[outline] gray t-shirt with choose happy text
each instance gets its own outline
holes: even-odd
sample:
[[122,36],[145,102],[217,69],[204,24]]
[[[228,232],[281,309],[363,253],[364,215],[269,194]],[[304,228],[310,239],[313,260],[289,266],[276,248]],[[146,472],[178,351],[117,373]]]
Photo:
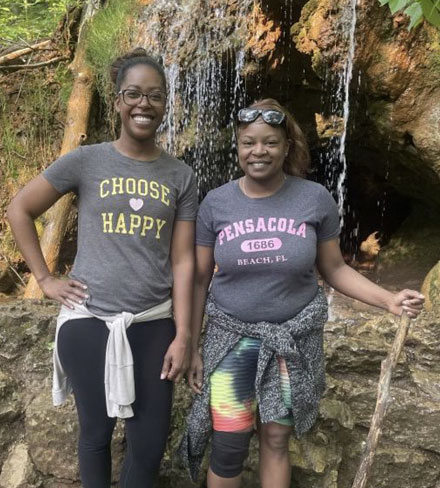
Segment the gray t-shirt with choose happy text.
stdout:
[[87,304],[94,313],[111,314],[123,311],[137,313],[163,302],[171,296],[172,276],[170,260],[170,246],[174,220],[195,220],[197,209],[197,196],[194,174],[187,165],[164,152],[155,160],[150,162],[131,159],[120,154],[110,142],[95,145],[82,146],[60,158],[43,172],[43,176],[61,193],[72,191],[78,195],[78,248],[70,277],[87,284],[90,297]]
[[315,262],[318,242],[336,238],[339,234],[339,217],[336,203],[330,194],[322,185],[290,175],[279,190],[271,196],[262,198],[249,198],[242,193],[236,180],[211,191],[201,203],[197,220],[196,241],[197,245],[213,247],[216,267],[211,290],[218,307],[225,312],[247,322],[267,321],[277,323],[290,319],[310,302],[316,293],[318,284],[315,269]]

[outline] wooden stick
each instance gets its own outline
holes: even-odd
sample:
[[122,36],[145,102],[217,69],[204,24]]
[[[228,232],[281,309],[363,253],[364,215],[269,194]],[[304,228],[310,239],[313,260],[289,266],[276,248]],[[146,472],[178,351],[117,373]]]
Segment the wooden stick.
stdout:
[[387,358],[381,363],[381,372],[379,380],[376,405],[361,462],[355,477],[352,488],[365,488],[372,465],[379,439],[382,433],[382,424],[389,405],[389,390],[392,373],[397,363],[400,354],[405,342],[410,323],[410,319],[407,314],[403,311],[400,321],[391,349],[388,354]]
[[15,70],[32,69],[38,68],[68,59],[68,57],[66,56],[61,56],[59,57],[53,58],[47,61],[37,63],[33,64],[13,65],[10,65],[0,66],[0,70],[4,70],[15,69]]
[[18,58],[22,56],[30,53],[36,50],[43,49],[47,47],[51,44],[52,40],[46,40],[36,44],[28,46],[29,47],[19,49],[4,55],[0,57],[0,64],[3,64]]

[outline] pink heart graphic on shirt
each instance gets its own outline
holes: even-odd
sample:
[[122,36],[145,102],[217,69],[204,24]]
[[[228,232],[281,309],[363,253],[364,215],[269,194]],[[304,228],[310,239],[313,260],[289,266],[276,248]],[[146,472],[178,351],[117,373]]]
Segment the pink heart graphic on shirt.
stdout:
[[144,203],[142,199],[131,198],[129,201],[129,204],[134,211],[137,211],[143,207]]

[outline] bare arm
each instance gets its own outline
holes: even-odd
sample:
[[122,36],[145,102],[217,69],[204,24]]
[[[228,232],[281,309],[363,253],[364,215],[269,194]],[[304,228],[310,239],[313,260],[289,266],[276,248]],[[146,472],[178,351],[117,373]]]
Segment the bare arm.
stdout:
[[366,278],[344,263],[337,239],[330,240],[318,243],[317,254],[317,267],[324,280],[338,291],[350,297],[371,305],[382,308],[397,315],[401,315],[403,309],[411,317],[416,317],[420,312],[423,306],[424,298],[419,292],[405,289],[396,294],[386,290]]
[[59,280],[51,275],[44,259],[35,226],[34,220],[48,209],[62,196],[43,176],[39,175],[28,183],[12,200],[7,209],[7,217],[18,247],[31,271],[34,275],[40,287],[47,297],[53,298],[73,309],[71,302],[81,302],[86,296],[84,292],[84,285],[74,280]]
[[194,222],[188,221],[176,221],[174,225],[171,247],[171,260],[173,279],[173,288],[172,293],[174,313],[176,328],[176,336],[165,355],[161,378],[175,381],[179,381],[187,369],[189,362],[189,357],[191,333],[190,328],[192,294],[194,271],[194,234],[195,226]]
[[62,195],[43,177],[39,175],[28,183],[14,198],[9,205],[7,209],[7,215],[16,243],[28,266],[38,282],[50,275],[49,271],[43,256],[35,226],[33,221],[51,207]]
[[205,303],[209,286],[211,281],[214,269],[214,250],[212,247],[196,246],[196,258],[193,303],[192,326],[192,356],[190,368],[188,372],[188,382],[190,386],[196,393],[200,393],[202,384],[203,374],[203,366],[199,351],[199,342],[203,322]]

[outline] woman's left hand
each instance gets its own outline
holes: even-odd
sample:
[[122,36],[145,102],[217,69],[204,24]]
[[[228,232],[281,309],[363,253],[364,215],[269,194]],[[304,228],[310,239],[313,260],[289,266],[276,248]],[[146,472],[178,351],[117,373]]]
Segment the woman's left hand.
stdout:
[[405,289],[395,294],[394,294],[389,307],[390,312],[400,316],[404,310],[410,318],[414,318],[418,316],[422,310],[425,298],[422,294],[414,290]]
[[181,338],[177,336],[170,345],[165,355],[162,369],[160,377],[162,380],[166,379],[176,383],[180,381],[188,368],[189,364],[190,338]]

